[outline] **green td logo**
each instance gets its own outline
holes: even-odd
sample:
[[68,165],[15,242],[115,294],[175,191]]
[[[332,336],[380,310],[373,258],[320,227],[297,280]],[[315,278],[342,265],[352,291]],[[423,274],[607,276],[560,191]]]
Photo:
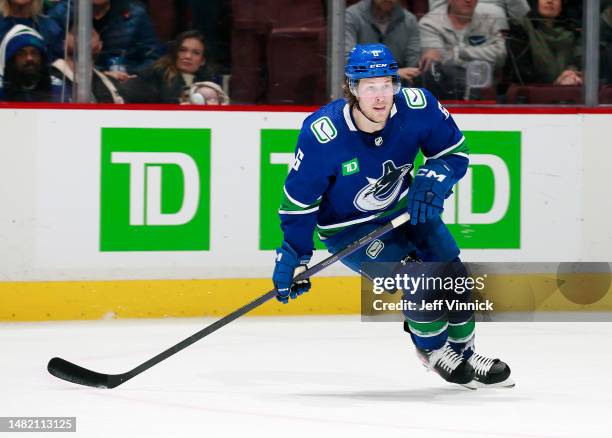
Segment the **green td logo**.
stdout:
[[[444,219],[461,249],[519,249],[521,242],[521,133],[517,131],[464,131],[470,153],[470,165],[465,176],[454,189],[454,194],[445,201]],[[281,200],[284,180],[294,159],[294,152],[299,130],[271,130],[263,129],[261,133],[260,247],[261,251],[275,249],[283,241],[277,211]],[[342,173],[346,175],[358,171],[357,162],[343,163]],[[417,169],[424,160],[420,154],[414,162]],[[317,248],[324,248],[315,238]]]
[[102,128],[100,251],[154,251],[209,250],[210,129],[156,129]]
[[521,133],[516,131],[464,131],[470,152],[470,164],[465,175],[454,188],[454,194],[445,201],[443,219],[458,242],[460,248],[471,249],[519,249],[521,241]]
[[342,164],[342,172],[343,176],[346,176],[359,172],[359,166],[357,158],[355,158],[347,162],[343,163]]

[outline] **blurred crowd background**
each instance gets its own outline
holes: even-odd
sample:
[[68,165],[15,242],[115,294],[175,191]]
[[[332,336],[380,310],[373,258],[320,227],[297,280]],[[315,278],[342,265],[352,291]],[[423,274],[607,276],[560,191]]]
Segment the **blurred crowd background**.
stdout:
[[[91,0],[93,10],[91,91],[90,103],[193,104],[225,105],[229,104],[320,105],[329,101],[329,0]],[[382,42],[390,48],[399,63],[403,85],[427,88],[441,100],[460,103],[503,104],[580,104],[584,102],[585,25],[583,0],[347,0],[344,15],[344,55],[356,44]],[[74,102],[75,48],[74,0],[0,0],[0,101],[45,102]],[[612,104],[612,0],[601,0],[599,15],[599,71],[597,89],[600,104]]]

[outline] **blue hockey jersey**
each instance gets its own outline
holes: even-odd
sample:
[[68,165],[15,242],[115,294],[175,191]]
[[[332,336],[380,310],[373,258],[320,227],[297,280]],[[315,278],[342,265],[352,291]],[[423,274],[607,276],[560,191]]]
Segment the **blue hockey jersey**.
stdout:
[[320,238],[324,240],[357,224],[387,222],[405,211],[407,194],[416,155],[421,150],[427,159],[442,158],[453,168],[455,181],[465,174],[468,165],[467,148],[464,137],[447,110],[425,89],[404,88],[395,96],[393,108],[383,130],[371,134],[358,130],[348,104],[342,99],[329,103],[305,119],[299,135],[294,161],[284,185],[284,195],[279,212],[285,240],[301,255],[310,255],[313,249],[312,237],[316,226]]

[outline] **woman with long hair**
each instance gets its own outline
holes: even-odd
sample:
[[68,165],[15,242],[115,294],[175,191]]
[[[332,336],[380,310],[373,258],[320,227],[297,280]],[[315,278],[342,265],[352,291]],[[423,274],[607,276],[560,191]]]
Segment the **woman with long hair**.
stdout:
[[561,0],[531,0],[531,12],[523,19],[516,21],[511,21],[511,28],[508,39],[509,63],[513,68],[513,82],[565,85],[582,85],[580,45],[575,22],[564,15],[565,2]]
[[207,64],[204,39],[201,33],[193,29],[182,33],[177,36],[176,40],[171,43],[167,54],[162,57],[137,77],[126,82],[120,86],[122,94],[128,102],[141,103],[179,103],[184,89],[190,86],[195,82],[214,81],[215,77],[213,69]]
[[0,8],[2,15],[0,18],[0,42],[12,27],[19,24],[32,28],[42,35],[45,42],[50,61],[63,57],[63,49],[64,33],[61,27],[53,20],[42,13],[43,5],[43,0],[0,0]]

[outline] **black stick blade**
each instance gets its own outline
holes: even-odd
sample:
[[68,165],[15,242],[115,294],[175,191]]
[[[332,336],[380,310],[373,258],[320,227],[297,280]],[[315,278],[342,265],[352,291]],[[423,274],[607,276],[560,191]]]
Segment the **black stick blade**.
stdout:
[[50,360],[47,367],[49,373],[59,378],[69,382],[92,387],[109,389],[114,387],[121,383],[120,376],[99,373],[79,366],[61,358],[55,357]]

